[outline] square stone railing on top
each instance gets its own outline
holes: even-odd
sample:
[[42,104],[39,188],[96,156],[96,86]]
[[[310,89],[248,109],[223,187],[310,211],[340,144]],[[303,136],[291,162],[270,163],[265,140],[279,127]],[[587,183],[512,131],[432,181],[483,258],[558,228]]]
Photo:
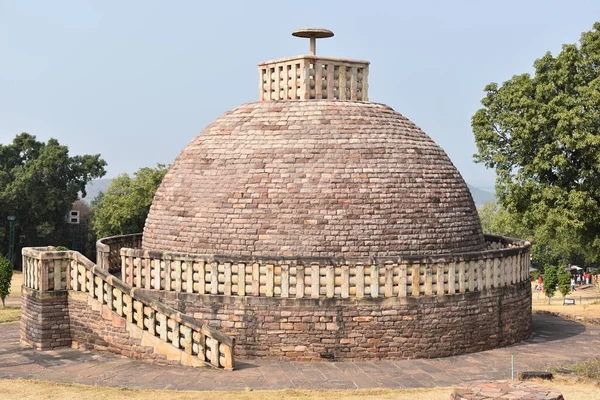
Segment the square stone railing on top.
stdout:
[[263,62],[258,65],[260,81],[259,96],[259,101],[278,100],[302,100],[313,99],[346,100],[368,101],[368,73],[369,61],[343,59],[303,55],[294,57]]
[[255,296],[293,298],[355,298],[443,296],[508,286],[529,280],[530,243],[489,236],[487,240],[490,250],[454,255],[419,257],[406,257],[371,260],[349,260],[255,259],[247,260],[223,256],[185,254],[121,248],[122,279],[130,285],[139,288],[190,293],[235,296]]
[[43,292],[68,290],[84,293],[128,321],[135,324],[141,329],[187,353],[217,368],[233,369],[234,365],[233,350],[235,343],[231,337],[194,319],[182,314],[152,298],[146,296],[94,264],[78,252],[72,251],[53,251],[53,248],[24,248],[23,253],[23,286]]

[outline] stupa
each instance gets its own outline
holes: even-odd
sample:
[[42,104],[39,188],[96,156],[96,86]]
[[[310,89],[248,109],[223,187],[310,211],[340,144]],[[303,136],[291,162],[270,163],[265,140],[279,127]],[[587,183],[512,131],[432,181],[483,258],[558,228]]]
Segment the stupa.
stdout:
[[100,239],[96,265],[76,252],[58,252],[51,248],[24,248],[22,342],[40,349],[71,346],[188,365],[208,364],[217,368],[234,369],[236,358],[269,358],[287,360],[343,360],[439,357],[472,352],[513,344],[528,337],[531,329],[530,243],[521,240],[483,234],[473,200],[466,184],[444,151],[416,125],[388,106],[369,101],[369,62],[317,56],[316,39],[334,36],[330,30],[304,28],[292,34],[310,39],[310,54],[259,63],[259,101],[241,105],[210,124],[182,150],[157,190],[143,233]]
[[530,328],[529,245],[523,242],[484,236],[469,189],[445,152],[412,122],[388,106],[368,101],[369,61],[316,56],[316,39],[334,36],[326,29],[301,29],[292,35],[310,38],[310,54],[259,63],[259,101],[241,105],[212,122],[180,153],[157,191],[144,229],[142,249],[125,253],[123,274],[130,284],[143,279],[142,259],[157,260],[147,271],[159,280],[145,280],[147,289],[159,289],[165,302],[237,337],[236,355],[277,357],[286,359],[432,357],[469,352],[512,343],[527,338]]

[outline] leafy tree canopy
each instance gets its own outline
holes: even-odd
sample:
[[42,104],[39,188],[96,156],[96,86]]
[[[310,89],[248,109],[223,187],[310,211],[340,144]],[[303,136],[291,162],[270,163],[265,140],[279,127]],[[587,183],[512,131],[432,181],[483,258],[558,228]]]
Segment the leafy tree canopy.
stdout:
[[593,30],[582,34],[579,46],[572,44],[564,45],[559,55],[555,57],[548,53],[534,63],[535,73],[518,75],[500,85],[492,83],[485,87],[486,95],[482,101],[483,107],[471,118],[478,151],[474,160],[495,169],[497,174],[496,191],[501,205],[510,212],[516,214],[523,224],[533,230],[537,241],[550,246],[569,260],[580,254],[588,261],[596,261],[600,255],[600,23],[595,23]]
[[32,245],[37,235],[50,235],[65,225],[67,214],[72,204],[77,200],[79,192],[85,194],[85,186],[92,179],[102,177],[105,173],[104,169],[106,162],[97,155],[70,156],[68,147],[59,143],[56,139],[49,139],[47,143],[38,141],[35,136],[24,132],[15,137],[12,144],[0,145],[0,241],[3,249],[8,247],[8,225],[7,216],[12,215],[16,216],[16,235],[18,247]]
[[102,193],[91,203],[94,211],[94,228],[99,238],[117,235],[121,235],[142,232],[154,195],[167,171],[167,166],[158,163],[156,168],[142,168],[135,173],[133,178],[125,174],[113,179],[106,193]]
[[546,265],[560,263],[568,262],[562,258],[561,254],[556,254],[553,248],[536,240],[533,230],[525,226],[518,215],[510,212],[496,202],[491,202],[483,205],[478,211],[482,227],[484,233],[523,239],[532,243],[531,253],[532,261],[532,265],[541,269]]

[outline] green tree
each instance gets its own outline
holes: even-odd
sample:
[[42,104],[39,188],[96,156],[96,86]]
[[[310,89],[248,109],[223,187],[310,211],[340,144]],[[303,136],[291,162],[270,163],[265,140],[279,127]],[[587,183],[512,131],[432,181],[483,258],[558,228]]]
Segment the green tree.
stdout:
[[554,295],[556,291],[556,287],[558,283],[558,270],[556,266],[546,266],[544,270],[543,286],[545,294],[550,300]]
[[483,205],[478,211],[484,233],[525,239],[528,240],[531,238],[532,234],[531,230],[527,229],[519,220],[517,215],[511,213],[496,202],[491,202]]
[[[7,216],[16,215],[16,235],[18,247],[53,243],[57,236],[66,226],[66,216],[73,202],[77,200],[79,192],[85,193],[85,186],[90,180],[103,176],[106,163],[97,155],[70,156],[68,147],[60,144],[56,139],[49,139],[46,143],[38,141],[35,136],[25,133],[18,134],[11,144],[4,145],[0,144],[0,231],[2,235],[0,242],[1,248],[8,248],[8,225]],[[40,243],[39,236],[45,236],[46,243]]]
[[9,260],[0,253],[0,298],[2,302],[2,306],[5,307],[5,299],[10,293],[11,285],[11,281],[13,273],[13,267]]
[[563,298],[571,293],[571,274],[563,267],[558,266],[558,287],[561,294]]
[[555,264],[559,261],[559,257],[554,254],[549,246],[536,240],[533,230],[527,227],[521,220],[519,215],[509,211],[494,201],[483,205],[478,211],[484,233],[488,234],[505,236],[527,240],[532,243],[531,253],[532,261],[532,265],[543,269],[543,265]]
[[158,163],[156,168],[142,168],[135,173],[133,178],[125,174],[113,179],[106,193],[102,193],[91,203],[94,211],[94,220],[93,225],[97,235],[100,238],[109,236],[120,235],[142,232],[154,195],[167,171],[167,166]]
[[485,87],[486,95],[482,101],[483,107],[472,117],[472,125],[478,150],[474,160],[495,169],[497,176],[496,193],[501,205],[512,214],[517,215],[522,223],[533,231],[537,243],[545,245],[552,254],[566,261],[575,262],[580,255],[587,261],[596,261],[600,255],[600,151],[600,23],[595,23],[592,31],[582,34],[579,46],[572,44],[565,44],[556,58],[549,53],[534,62],[535,73],[518,75],[500,85],[492,83]]

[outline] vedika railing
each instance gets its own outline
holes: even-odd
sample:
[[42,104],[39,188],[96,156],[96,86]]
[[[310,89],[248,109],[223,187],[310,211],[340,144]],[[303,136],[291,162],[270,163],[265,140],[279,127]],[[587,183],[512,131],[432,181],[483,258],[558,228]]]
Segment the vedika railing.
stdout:
[[131,323],[136,324],[139,328],[185,352],[215,367],[230,370],[234,368],[234,360],[233,349],[236,341],[227,335],[179,312],[143,294],[96,265],[76,251],[53,251],[52,247],[46,248],[23,248],[23,285],[29,288],[44,291],[70,290],[85,293]]
[[138,288],[213,295],[281,297],[286,298],[341,298],[431,296],[441,296],[509,286],[529,279],[530,243],[519,240],[486,235],[487,250],[479,252],[422,257],[418,256],[347,260],[325,259],[246,259],[226,256],[186,254],[121,248],[122,266],[122,279],[132,286]]
[[110,272],[115,272],[120,270],[120,248],[141,248],[142,242],[142,233],[137,233],[135,234],[108,237],[100,239],[96,242],[97,256],[97,266],[100,268]]

